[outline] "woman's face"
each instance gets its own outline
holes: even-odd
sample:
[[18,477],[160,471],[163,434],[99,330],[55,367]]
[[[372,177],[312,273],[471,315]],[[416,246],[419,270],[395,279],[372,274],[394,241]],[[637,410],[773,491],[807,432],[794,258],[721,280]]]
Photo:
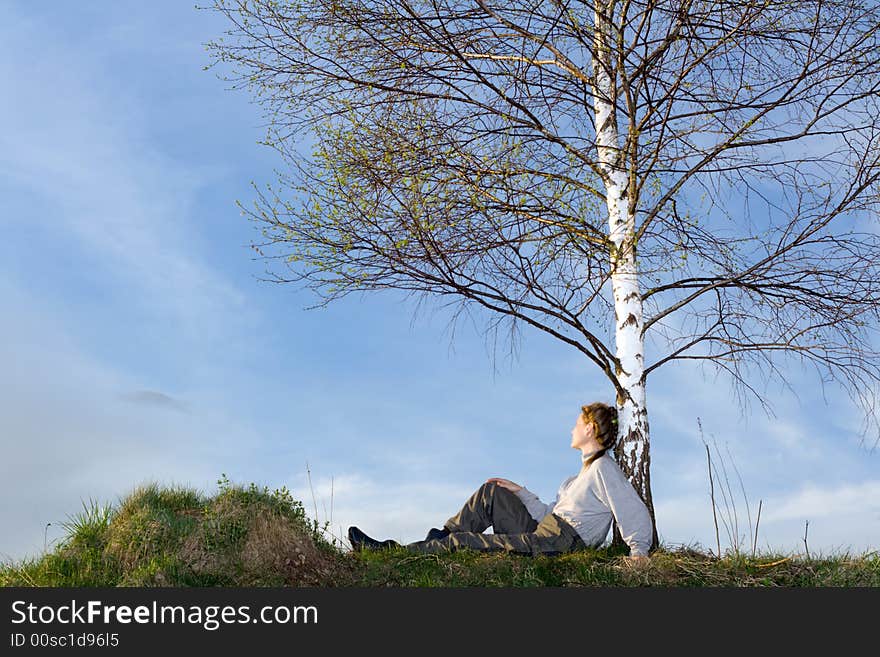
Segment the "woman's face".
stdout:
[[579,414],[574,427],[571,432],[571,447],[576,449],[593,448],[598,448],[599,446],[595,440],[593,424],[584,422],[582,414]]

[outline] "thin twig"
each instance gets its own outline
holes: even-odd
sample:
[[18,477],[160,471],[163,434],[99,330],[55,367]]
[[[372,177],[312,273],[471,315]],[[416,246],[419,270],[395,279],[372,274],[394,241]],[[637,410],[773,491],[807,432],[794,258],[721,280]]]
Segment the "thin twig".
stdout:
[[718,457],[721,463],[721,467],[723,475],[723,485],[719,486],[722,493],[722,500],[724,501],[727,520],[726,524],[731,545],[735,553],[739,554],[738,517],[735,500],[733,496],[727,471],[726,464],[718,446],[714,435],[712,435],[713,443]]
[[[712,474],[712,469],[711,456],[708,444],[704,443],[707,454],[710,485],[710,495],[713,513],[713,517],[715,526],[717,547],[718,551],[718,558],[721,558],[720,537],[716,509],[714,494],[714,484]],[[698,419],[698,425],[699,423],[699,417]]]
[[755,531],[753,541],[752,559],[755,557],[756,550],[756,546],[758,535],[758,530],[762,505],[762,500],[759,500],[759,506],[757,514],[757,518],[755,527]]
[[315,509],[315,518],[317,521],[318,515],[318,511],[317,504],[314,491],[312,484],[308,462],[306,461],[307,476],[311,493],[313,498],[313,502]]
[[806,520],[805,525],[805,532],[803,541],[804,541],[806,553],[807,555],[807,559],[810,560],[811,558],[807,542],[807,537],[809,522],[809,520]]
[[741,491],[743,496],[747,513],[747,520],[749,529],[751,533],[751,526],[750,507],[743,481],[735,461],[729,449],[729,445],[725,442],[725,448],[731,463],[732,463],[735,473],[739,482]]

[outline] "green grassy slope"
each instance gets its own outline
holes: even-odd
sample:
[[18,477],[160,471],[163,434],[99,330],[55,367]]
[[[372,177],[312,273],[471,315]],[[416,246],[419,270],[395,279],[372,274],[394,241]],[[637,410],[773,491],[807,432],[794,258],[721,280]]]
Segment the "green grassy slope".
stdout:
[[856,556],[847,554],[807,559],[794,555],[772,554],[751,555],[733,554],[719,559],[692,549],[658,550],[644,568],[629,568],[621,552],[610,549],[591,550],[555,557],[532,557],[464,550],[444,555],[414,554],[402,548],[364,553],[349,552],[305,514],[303,505],[284,488],[271,491],[264,487],[233,485],[223,476],[217,494],[209,498],[188,488],[141,486],[115,506],[90,503],[66,524],[67,535],[52,552],[17,563],[0,564],[0,586],[441,586],[445,587],[608,586],[880,586],[880,556],[875,552]]

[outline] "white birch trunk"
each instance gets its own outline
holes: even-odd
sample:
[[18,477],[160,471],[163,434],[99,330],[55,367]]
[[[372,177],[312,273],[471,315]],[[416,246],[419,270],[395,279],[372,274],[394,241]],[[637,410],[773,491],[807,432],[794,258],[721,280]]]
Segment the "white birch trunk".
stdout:
[[[611,243],[610,264],[615,313],[615,348],[619,365],[615,373],[624,395],[618,395],[620,441],[616,452],[619,464],[649,509],[654,526],[653,541],[657,545],[657,532],[650,486],[649,430],[647,417],[644,363],[643,315],[635,248],[635,220],[628,198],[628,174],[625,159],[621,151],[616,108],[616,80],[611,68],[616,64],[611,58],[609,45],[611,0],[596,5],[594,38],[595,54],[593,65],[594,81],[593,100],[598,158],[603,173],[609,222],[609,236]],[[619,532],[615,526],[615,542],[620,543]]]

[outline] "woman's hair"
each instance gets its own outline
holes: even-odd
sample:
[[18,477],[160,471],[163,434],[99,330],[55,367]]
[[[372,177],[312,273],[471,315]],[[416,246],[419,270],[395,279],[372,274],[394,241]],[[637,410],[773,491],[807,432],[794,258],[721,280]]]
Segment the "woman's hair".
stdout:
[[602,447],[603,451],[612,449],[616,444],[618,437],[618,412],[616,407],[605,404],[601,402],[595,402],[581,407],[581,415],[585,424],[594,424],[594,434],[597,441]]

